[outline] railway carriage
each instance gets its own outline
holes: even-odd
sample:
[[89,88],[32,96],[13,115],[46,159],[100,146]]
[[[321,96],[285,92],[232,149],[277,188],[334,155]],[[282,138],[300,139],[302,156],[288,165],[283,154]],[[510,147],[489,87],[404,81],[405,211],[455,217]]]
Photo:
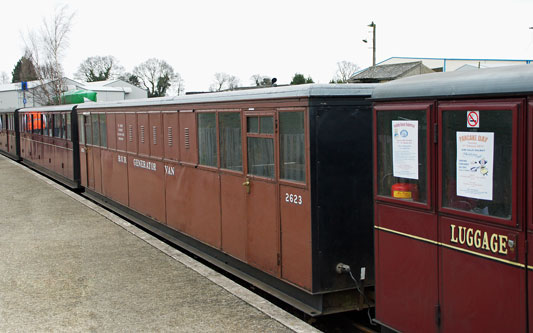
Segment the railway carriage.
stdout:
[[[81,186],[88,196],[121,213],[154,232],[313,316],[372,306],[374,277],[372,248],[371,105],[368,99],[375,85],[357,85],[308,85],[109,103],[97,103],[25,109],[20,111],[22,157],[24,162],[73,187]],[[337,273],[337,264],[349,265],[357,279],[354,283],[348,274]]]
[[17,115],[18,111],[14,110],[5,110],[0,112],[0,153],[1,153],[15,160],[20,160],[20,156],[18,134],[18,130],[19,124]]
[[77,118],[76,106],[64,106],[26,108],[18,111],[17,116],[19,125],[20,151],[19,155],[23,163],[54,178],[72,189],[80,189],[79,162],[77,123],[71,120]]
[[377,87],[374,92],[374,166],[376,283],[376,319],[384,325],[401,331],[442,332],[524,332],[533,328],[533,262],[531,258],[533,239],[533,167],[533,66],[527,65],[461,72],[430,74],[399,80]]

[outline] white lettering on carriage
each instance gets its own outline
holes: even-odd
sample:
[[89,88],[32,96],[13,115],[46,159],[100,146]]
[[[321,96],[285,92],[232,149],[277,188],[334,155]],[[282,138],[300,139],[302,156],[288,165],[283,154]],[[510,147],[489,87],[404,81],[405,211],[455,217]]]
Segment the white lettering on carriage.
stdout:
[[175,169],[174,167],[165,165],[165,172],[167,175],[174,176],[175,174]]
[[124,124],[117,124],[117,137],[119,141],[124,141],[125,134],[124,129]]
[[142,160],[136,159],[133,160],[133,164],[136,168],[137,167],[153,171],[156,171],[156,163]]

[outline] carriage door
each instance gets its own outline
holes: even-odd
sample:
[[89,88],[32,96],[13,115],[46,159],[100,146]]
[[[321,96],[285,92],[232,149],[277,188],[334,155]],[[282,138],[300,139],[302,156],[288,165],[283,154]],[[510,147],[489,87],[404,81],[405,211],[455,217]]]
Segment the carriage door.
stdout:
[[439,268],[441,319],[441,329],[445,332],[524,332],[526,328],[525,213],[522,206],[524,189],[522,176],[525,164],[524,143],[524,120],[523,101],[519,100],[504,101],[482,101],[441,103],[438,108],[439,138],[438,190],[439,214],[439,241],[441,245]]
[[438,265],[437,220],[433,207],[432,184],[434,166],[433,108],[433,103],[414,103],[410,104],[376,104],[374,111],[374,163],[375,225],[376,297],[376,317],[378,321],[401,331],[424,332],[434,332],[438,329],[435,323],[435,310],[438,305],[438,290],[437,269]]
[[275,147],[277,147],[275,134],[276,128],[275,112],[252,112],[245,114],[246,124],[246,178],[243,184],[244,189],[247,193],[246,199],[247,215],[247,258],[249,263],[273,275],[279,275],[279,230],[278,207],[276,154]]

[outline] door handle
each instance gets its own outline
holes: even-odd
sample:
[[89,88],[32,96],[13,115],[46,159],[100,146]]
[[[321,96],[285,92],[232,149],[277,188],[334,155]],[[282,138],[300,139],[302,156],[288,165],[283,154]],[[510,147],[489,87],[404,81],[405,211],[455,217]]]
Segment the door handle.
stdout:
[[242,183],[242,185],[246,187],[246,191],[249,195],[250,191],[250,183],[248,178],[246,178],[245,182]]

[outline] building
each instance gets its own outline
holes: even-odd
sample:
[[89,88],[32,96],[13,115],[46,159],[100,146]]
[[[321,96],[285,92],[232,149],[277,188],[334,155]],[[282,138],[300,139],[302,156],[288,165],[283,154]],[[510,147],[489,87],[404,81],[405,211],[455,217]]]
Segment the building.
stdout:
[[532,64],[533,59],[515,60],[517,59],[491,59],[459,58],[427,58],[405,57],[391,57],[377,64],[378,65],[385,65],[421,61],[426,66],[437,72],[442,72],[453,71],[465,65],[471,65],[479,68],[486,67],[494,67],[514,65],[525,64]]
[[[93,91],[97,93],[97,101],[114,101],[145,98],[148,97],[147,91],[122,80],[114,80],[94,82],[79,82],[66,77],[63,79],[66,91],[83,90]],[[42,86],[41,81],[31,81],[27,83],[27,91],[23,93],[21,83],[15,83],[0,85],[0,110],[5,110],[21,108],[25,106],[29,107],[40,106],[42,105],[37,98],[34,98],[34,92]]]
[[97,101],[106,101],[125,100],[147,98],[148,96],[147,90],[142,89],[134,85],[129,83],[122,80],[117,79],[115,80],[102,81],[94,82],[90,82],[82,83],[87,90],[91,90],[97,92]]
[[380,83],[410,76],[435,72],[423,64],[421,60],[416,62],[412,62],[388,64],[373,66],[361,71],[349,79],[349,83]]

